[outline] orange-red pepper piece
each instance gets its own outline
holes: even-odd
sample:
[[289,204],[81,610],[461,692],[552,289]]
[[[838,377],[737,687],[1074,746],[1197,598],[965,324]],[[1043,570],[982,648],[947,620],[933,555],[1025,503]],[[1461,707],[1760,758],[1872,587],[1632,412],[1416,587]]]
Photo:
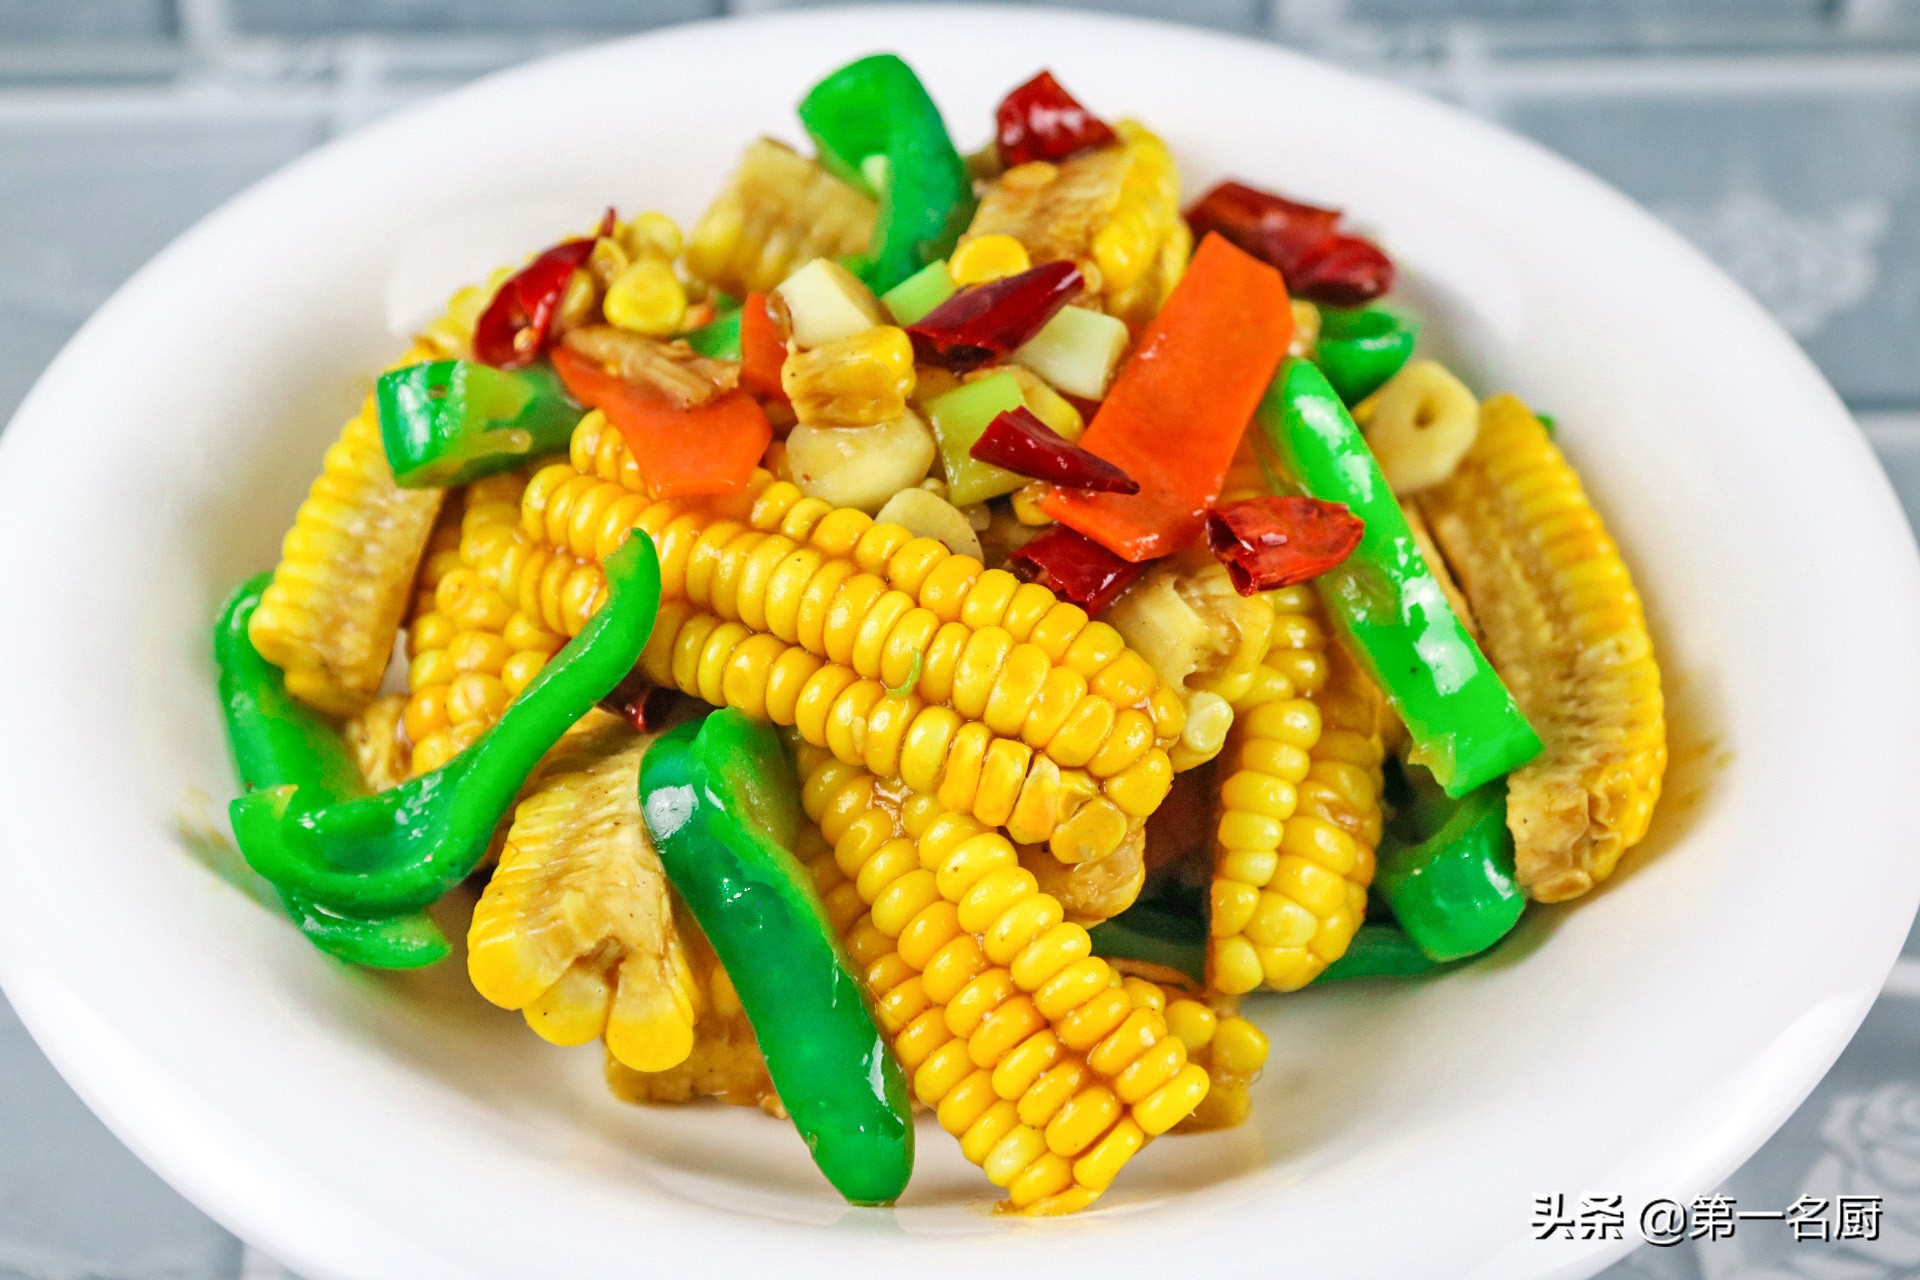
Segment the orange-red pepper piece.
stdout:
[[745,389],[735,389],[693,409],[680,409],[652,390],[629,383],[588,358],[563,346],[552,350],[553,364],[568,392],[587,406],[601,410],[625,439],[650,490],[658,497],[729,493],[745,488],[771,440],[771,426],[762,408]]
[[768,308],[767,295],[759,293],[749,293],[741,304],[740,337],[742,362],[741,383],[758,396],[786,401],[787,397],[782,385],[781,370],[787,354],[786,344]]
[[1205,512],[1219,494],[1235,450],[1292,337],[1292,314],[1280,273],[1215,234],[1204,238],[1182,279],[1151,323],[1078,444],[1117,465],[1143,487],[1136,495],[1055,489],[1042,504],[1046,513],[1130,561],[1140,562],[1180,551],[1202,536]]

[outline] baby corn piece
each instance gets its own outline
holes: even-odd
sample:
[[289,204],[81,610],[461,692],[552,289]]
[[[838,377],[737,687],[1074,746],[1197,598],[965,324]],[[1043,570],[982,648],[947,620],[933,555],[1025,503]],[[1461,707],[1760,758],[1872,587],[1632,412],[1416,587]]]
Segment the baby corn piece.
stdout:
[[779,142],[764,137],[748,145],[732,178],[692,231],[683,256],[689,273],[713,287],[736,296],[770,291],[801,265],[814,258],[840,259],[868,249],[878,212],[875,202]]
[[547,756],[516,809],[500,861],[474,913],[468,941],[469,977],[482,996],[506,1009],[520,1009],[535,1032],[558,1044],[581,1044],[603,1035],[611,1056],[638,1071],[663,1071],[688,1060],[703,996],[675,921],[668,883],[647,835],[639,808],[638,771],[648,740],[611,715],[595,712]]
[[1234,996],[1264,986],[1291,991],[1305,985],[1345,951],[1363,918],[1380,830],[1381,744],[1378,695],[1345,653],[1330,645],[1310,589],[1303,586],[1267,593],[1275,609],[1275,643],[1237,707],[1238,720],[1223,756],[1211,895],[1208,988]]
[[1454,475],[1419,499],[1435,538],[1456,572],[1479,623],[1484,649],[1545,744],[1542,755],[1510,776],[1507,819],[1514,836],[1517,877],[1530,896],[1545,902],[1578,897],[1610,874],[1624,851],[1643,838],[1659,795],[1668,754],[1661,679],[1637,591],[1615,544],[1559,449],[1523,402],[1503,394],[1483,404],[1479,436]]
[[557,635],[575,635],[605,595],[599,563],[634,527],[647,532],[660,552],[665,602],[642,664],[652,681],[798,729],[806,740],[942,800],[1025,843],[1045,843],[1066,863],[1112,854],[1161,802],[1172,780],[1167,749],[1185,729],[1185,705],[1115,631],[1043,589],[854,510],[836,508],[762,472],[745,493],[724,498],[654,501],[632,487],[618,459],[622,444],[588,417],[576,433],[572,459],[543,468],[528,485],[522,504],[523,545],[516,543],[492,570],[507,599]]
[[1160,139],[1134,120],[1122,120],[1114,126],[1120,141],[1055,164],[1038,161],[1008,169],[988,187],[958,253],[976,238],[1005,235],[1021,243],[1034,263],[1068,259],[1079,265],[1102,309],[1136,327],[1151,319],[1183,272],[1192,248],[1191,234],[1179,208],[1179,179],[1172,158]]
[[1068,1213],[1093,1202],[1138,1149],[1194,1112],[1210,1083],[1156,1009],[1138,1007],[1109,963],[1093,956],[1086,930],[1065,920],[1061,904],[1039,890],[1006,838],[928,797],[890,791],[863,768],[833,759],[818,748],[800,747],[804,807],[833,852],[811,864],[834,921],[847,930],[848,947],[919,1098],[961,1142],[963,1153],[1008,1192],[1007,1208],[1034,1214]]
[[709,1097],[732,1105],[757,1106],[778,1118],[785,1115],[758,1047],[755,1034],[726,973],[695,922],[683,914],[678,919],[696,973],[705,975],[706,1003],[694,1029],[693,1047],[683,1062],[660,1071],[637,1070],[608,1053],[605,1070],[610,1091],[623,1100],[634,1103],[682,1103]]

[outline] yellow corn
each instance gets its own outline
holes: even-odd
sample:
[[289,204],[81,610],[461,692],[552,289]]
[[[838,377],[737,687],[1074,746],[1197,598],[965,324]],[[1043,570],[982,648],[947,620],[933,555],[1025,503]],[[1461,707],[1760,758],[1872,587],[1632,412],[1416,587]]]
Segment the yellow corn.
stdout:
[[739,297],[751,292],[769,292],[803,263],[815,258],[836,260],[867,249],[878,212],[874,202],[782,144],[763,138],[749,145],[729,183],[694,228],[684,255],[689,273],[713,287]]
[[1510,776],[1507,819],[1514,835],[1517,879],[1539,901],[1561,901],[1585,892],[1612,872],[1622,853],[1644,836],[1660,791],[1667,753],[1661,678],[1637,592],[1615,544],[1570,466],[1534,415],[1514,396],[1497,396],[1482,406],[1479,436],[1452,478],[1421,496],[1422,508],[1478,619],[1485,650],[1546,746],[1542,755]]
[[1273,647],[1236,706],[1238,720],[1223,754],[1211,893],[1208,986],[1234,996],[1263,985],[1282,990],[1298,990],[1344,953],[1363,916],[1380,832],[1381,743],[1377,692],[1343,652],[1329,644],[1309,587],[1267,593],[1276,613]]
[[1029,269],[1031,263],[1025,246],[1012,236],[1003,234],[989,234],[971,237],[956,248],[948,264],[949,275],[955,285],[964,287],[1018,274]]
[[569,463],[552,464],[533,477],[522,503],[522,541],[493,564],[494,582],[524,613],[562,635],[576,634],[606,593],[598,563],[634,527],[649,533],[661,554],[665,603],[642,664],[654,681],[789,726],[849,763],[863,763],[1030,843],[1046,842],[1063,861],[1075,862],[1114,851],[1163,799],[1172,775],[1165,748],[1184,730],[1184,705],[1114,631],[1045,591],[888,523],[802,496],[796,487],[761,474],[746,493],[723,500],[650,501],[623,481],[617,439],[605,431],[583,444],[584,422]]
[[699,1098],[712,1098],[734,1105],[757,1106],[778,1118],[785,1115],[769,1076],[754,1033],[729,980],[703,935],[690,919],[682,919],[681,926],[695,973],[705,975],[705,1007],[695,1026],[692,1049],[684,1061],[663,1071],[636,1071],[609,1052],[604,1069],[610,1090],[622,1100],[635,1103],[684,1103]]
[[1191,250],[1191,234],[1179,209],[1179,175],[1163,142],[1136,121],[1122,120],[1115,126],[1120,141],[1059,163],[1035,162],[1009,169],[990,185],[954,260],[966,261],[975,241],[1006,237],[1018,242],[1033,262],[1073,259],[1086,276],[1089,291],[1107,312],[1138,326],[1151,319],[1182,274]]
[[411,772],[417,775],[439,767],[483,734],[565,640],[520,614],[499,590],[488,569],[519,540],[519,506],[527,477],[516,472],[483,479],[468,487],[463,500],[457,563],[439,574],[430,610],[416,617],[410,627],[409,694],[404,723],[412,744]]
[[611,1056],[638,1071],[661,1071],[681,1064],[692,1051],[702,992],[676,925],[668,883],[643,824],[637,790],[638,771],[648,740],[611,715],[597,712],[573,730],[543,762],[514,813],[500,861],[474,913],[468,941],[468,975],[482,996],[504,1008],[521,1010],[534,1031],[557,1044],[579,1044],[603,1036]]
[[894,421],[906,411],[907,399],[915,385],[913,347],[904,330],[891,326],[877,326],[789,356],[782,366],[781,381],[800,425],[843,427],[869,426]]
[[[334,714],[351,715],[371,700],[381,685],[410,596],[413,581],[444,495],[441,489],[401,489],[394,482],[386,460],[374,401],[370,395],[326,454],[324,465],[284,540],[281,559],[251,621],[249,636],[262,655],[285,671],[288,691],[311,705]],[[422,343],[401,364],[434,357]]]
[[1060,901],[1068,920],[1089,926],[1119,914],[1134,904],[1144,883],[1146,834],[1144,828],[1133,832],[1115,851],[1072,864],[1064,863],[1048,849],[1032,845],[1019,845],[1020,864],[1034,876],[1040,890]]
[[667,336],[680,331],[689,302],[684,288],[674,273],[673,263],[681,251],[681,235],[676,225],[665,214],[644,213],[617,229],[614,241],[626,262],[611,273],[601,307],[609,323],[622,329],[649,336]]
[[369,788],[375,791],[384,791],[404,780],[408,776],[406,747],[401,728],[407,697],[395,694],[376,699],[343,726],[343,738]]
[[802,746],[803,803],[825,843],[810,867],[919,1099],[961,1143],[963,1153],[1009,1193],[1005,1207],[1030,1214],[1068,1213],[1091,1203],[1144,1144],[1194,1112],[1209,1086],[1206,1070],[1186,1061],[1184,1047],[1156,1009],[1138,1008],[1109,964],[1092,956],[1086,930],[1065,921],[1060,903],[1037,890],[1004,837],[922,795],[899,796],[863,769]]

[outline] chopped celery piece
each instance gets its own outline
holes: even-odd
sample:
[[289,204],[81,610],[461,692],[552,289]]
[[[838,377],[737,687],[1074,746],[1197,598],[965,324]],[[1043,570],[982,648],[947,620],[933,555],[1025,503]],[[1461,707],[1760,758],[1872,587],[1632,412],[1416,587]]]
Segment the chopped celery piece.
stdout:
[[949,487],[949,501],[961,508],[1010,492],[1027,483],[1028,478],[973,458],[969,452],[994,417],[1025,404],[1017,378],[1007,371],[963,385],[928,402],[925,407],[937,441]]
[[1103,399],[1130,338],[1126,324],[1113,316],[1072,305],[1062,308],[1034,337],[1014,352],[1013,360],[1033,371],[1062,392],[1089,400]]
[[957,291],[952,281],[945,260],[941,259],[929,264],[884,294],[881,299],[899,326],[916,323]]

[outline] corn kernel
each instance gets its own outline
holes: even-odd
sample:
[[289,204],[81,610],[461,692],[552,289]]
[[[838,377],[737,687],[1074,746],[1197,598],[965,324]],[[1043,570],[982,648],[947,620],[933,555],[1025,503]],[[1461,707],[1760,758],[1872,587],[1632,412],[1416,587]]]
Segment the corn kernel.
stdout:
[[1013,236],[1002,234],[988,234],[967,239],[958,246],[949,260],[948,269],[955,284],[961,286],[978,284],[1027,271],[1031,264],[1026,248]]

